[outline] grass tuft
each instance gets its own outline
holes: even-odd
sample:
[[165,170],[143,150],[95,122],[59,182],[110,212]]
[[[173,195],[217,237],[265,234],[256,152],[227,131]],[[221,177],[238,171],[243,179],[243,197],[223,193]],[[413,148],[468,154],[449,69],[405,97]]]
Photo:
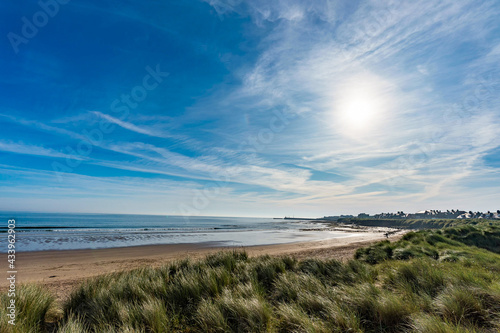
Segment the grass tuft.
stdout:
[[[17,288],[15,298],[9,297],[7,293],[3,293],[0,298],[0,332],[46,332],[51,325],[50,323],[59,319],[60,311],[55,307],[54,298],[49,292],[41,287],[34,285],[22,285]],[[7,316],[10,312],[8,308],[11,299],[15,299],[15,326],[11,325],[7,322],[11,319]]]

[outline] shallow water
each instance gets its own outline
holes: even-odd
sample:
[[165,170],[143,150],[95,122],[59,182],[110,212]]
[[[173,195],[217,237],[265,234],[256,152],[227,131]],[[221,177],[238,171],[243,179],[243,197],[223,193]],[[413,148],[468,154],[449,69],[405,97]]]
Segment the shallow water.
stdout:
[[101,214],[59,214],[37,213],[0,213],[0,223],[4,224],[0,229],[0,252],[7,253],[7,220],[14,218],[16,222],[16,252],[47,250],[78,249],[90,249],[161,244],[203,243],[210,242],[219,246],[244,246],[278,244],[305,241],[322,240],[331,238],[351,236],[353,234],[324,230],[327,226],[323,224],[304,221],[263,218],[221,217],[198,217],[137,215]]

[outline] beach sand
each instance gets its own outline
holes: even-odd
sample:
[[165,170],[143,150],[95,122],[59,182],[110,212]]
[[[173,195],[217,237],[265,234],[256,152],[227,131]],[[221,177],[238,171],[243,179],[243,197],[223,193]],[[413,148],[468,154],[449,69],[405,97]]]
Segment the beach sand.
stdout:
[[[357,248],[369,245],[377,241],[387,239],[382,231],[373,231],[358,232],[353,236],[329,239],[329,240],[272,245],[245,247],[221,247],[214,244],[191,244],[157,245],[90,250],[77,250],[43,251],[18,253],[16,257],[17,279],[17,285],[25,283],[35,283],[43,285],[54,292],[58,299],[65,299],[74,287],[85,279],[103,274],[132,269],[146,266],[156,267],[172,261],[186,258],[197,259],[222,250],[245,250],[250,256],[269,255],[273,256],[290,255],[300,259],[312,257],[331,258],[344,261],[352,258]],[[401,231],[388,237],[391,241],[399,239],[405,232]],[[0,282],[0,292],[7,289],[7,280],[3,278]]]

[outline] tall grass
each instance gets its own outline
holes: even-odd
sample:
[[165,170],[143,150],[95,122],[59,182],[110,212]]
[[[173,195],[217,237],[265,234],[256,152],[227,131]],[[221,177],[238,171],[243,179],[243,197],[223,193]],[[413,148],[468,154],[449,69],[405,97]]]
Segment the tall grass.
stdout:
[[196,318],[200,326],[203,330],[208,332],[212,331],[253,332],[259,332],[266,331],[270,324],[271,317],[271,308],[264,298],[254,295],[245,297],[226,289],[221,296],[214,299],[204,300],[199,306],[196,314]]
[[74,290],[69,298],[62,304],[55,304],[51,295],[39,287],[29,286],[22,287],[18,296],[19,312],[15,328],[7,324],[5,315],[6,295],[1,295],[2,310],[0,324],[0,332],[245,332],[499,332],[500,325],[500,254],[467,243],[478,238],[477,234],[495,238],[495,233],[487,227],[476,226],[477,231],[466,228],[413,232],[394,244],[386,241],[358,251],[357,259],[344,263],[329,259],[310,259],[299,261],[289,257],[268,257],[249,258],[245,252],[224,252],[213,254],[200,261],[183,260],[158,268],[145,268],[127,272],[110,274],[87,280]]
[[0,332],[47,332],[53,321],[57,320],[60,315],[60,311],[55,307],[54,298],[49,292],[38,286],[34,285],[26,285],[18,287],[15,298],[16,315],[15,320],[15,325],[8,324],[10,319],[7,315],[9,312],[8,307],[11,299],[6,292],[0,296]]
[[469,328],[451,323],[444,319],[438,316],[429,314],[423,314],[421,313],[413,318],[413,322],[411,326],[411,331],[419,333],[477,333],[478,331],[474,328]]
[[463,286],[450,286],[435,299],[434,305],[438,313],[449,322],[456,324],[463,324],[471,326],[477,326],[482,327],[495,326],[493,323],[499,319],[500,303],[500,294],[490,289],[465,287]]

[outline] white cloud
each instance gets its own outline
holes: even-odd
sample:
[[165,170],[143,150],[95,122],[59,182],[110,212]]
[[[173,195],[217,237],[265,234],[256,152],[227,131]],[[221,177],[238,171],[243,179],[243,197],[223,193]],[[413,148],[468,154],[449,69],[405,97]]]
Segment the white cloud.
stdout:
[[[463,179],[474,174],[481,175],[477,167],[485,153],[500,144],[498,131],[492,129],[500,123],[493,109],[481,109],[477,115],[459,115],[448,111],[453,103],[460,102],[471,93],[457,82],[457,86],[439,87],[448,91],[455,89],[453,96],[444,97],[432,85],[437,76],[447,75],[442,68],[449,70],[446,57],[450,51],[465,41],[478,41],[478,37],[491,30],[498,10],[493,7],[494,3],[486,1],[482,5],[472,1],[452,2],[421,1],[414,3],[368,1],[340,23],[318,25],[317,14],[323,2],[317,8],[313,2],[302,5],[300,20],[280,19],[294,2],[285,5],[279,1],[267,6],[254,1],[247,10],[257,23],[266,20],[274,22],[273,29],[261,44],[265,47],[254,67],[243,76],[244,86],[227,98],[234,104],[243,99],[250,109],[284,108],[303,115],[300,125],[303,131],[292,125],[276,139],[276,143],[265,147],[266,157],[272,160],[275,153],[284,161],[313,169],[349,176],[342,184],[343,189],[337,192],[347,199],[358,188],[371,184],[386,186],[389,197],[396,198],[401,197],[389,180],[398,177],[398,183],[416,198],[423,200],[445,193]],[[384,106],[386,116],[364,143],[356,139],[367,134],[356,135],[355,130],[329,117],[339,100],[346,96],[345,90],[359,82],[359,90],[366,90],[361,73],[367,73],[376,78],[377,97],[389,102],[392,107]],[[351,132],[352,138],[338,135],[344,130]],[[347,104],[356,102],[356,97],[351,96]],[[381,158],[389,158],[386,163],[377,162]],[[405,62],[417,62],[409,68]],[[230,9],[242,11],[242,6]],[[438,64],[440,71],[433,70]],[[250,111],[257,117],[256,111]]]
[[[148,191],[177,204],[191,201],[192,191],[199,189],[215,175],[228,175],[224,190],[215,200],[214,207],[241,206],[241,202],[250,203],[267,210],[277,206],[284,210],[297,207],[314,215],[362,211],[426,208],[429,203],[440,205],[467,203],[462,192],[467,191],[467,197],[484,198],[484,204],[494,202],[495,192],[486,186],[471,186],[477,179],[489,184],[498,182],[499,174],[483,164],[483,157],[500,145],[497,84],[485,87],[490,93],[469,108],[466,103],[477,94],[481,74],[496,67],[499,45],[486,45],[482,38],[495,27],[498,14],[493,1],[429,1],[408,2],[364,1],[355,9],[340,1],[274,1],[206,0],[222,18],[233,13],[250,18],[253,25],[244,27],[263,37],[257,47],[259,54],[255,62],[236,69],[234,74],[243,84],[230,92],[214,90],[213,98],[205,98],[174,120],[167,117],[170,126],[175,121],[179,136],[154,123],[155,118],[139,114],[124,121],[96,110],[93,114],[131,132],[130,142],[112,142],[113,136],[106,137],[100,148],[122,154],[118,157],[91,156],[86,163],[112,168],[151,174],[135,178],[90,178],[74,175],[59,193],[67,193],[72,186],[80,189],[80,195],[91,195],[85,181],[99,188],[111,188],[110,194],[132,198],[134,190],[145,204]],[[277,108],[285,114],[300,114],[266,143],[258,142],[259,149],[241,143],[257,139],[260,131],[269,129],[269,120]],[[0,144],[2,150],[43,156],[66,157],[62,153],[42,147],[9,142]],[[76,139],[83,139],[79,133],[31,121],[3,117],[21,124]],[[459,63],[460,50],[465,42],[484,47],[484,55],[470,62]],[[194,130],[181,122],[193,124],[201,113],[213,115],[214,122]],[[78,116],[52,121],[62,125],[86,119]],[[175,148],[161,143],[159,139],[175,139],[178,144]],[[149,179],[158,176],[185,178],[181,181]],[[191,133],[196,130],[208,135],[206,141]],[[42,192],[51,187],[47,185],[34,190]],[[34,175],[41,179],[53,174]],[[161,209],[158,201],[155,210]]]
[[92,111],[92,113],[106,120],[123,128],[137,133],[155,137],[162,138],[171,138],[172,136],[166,133],[160,132],[154,129],[144,127],[136,126],[136,125],[100,112],[98,111]]
[[32,145],[21,143],[10,142],[0,141],[0,151],[8,152],[18,154],[40,156],[46,157],[63,158],[69,158],[77,160],[82,160],[82,158],[78,156],[74,156],[70,155],[51,149],[42,147],[43,146]]

